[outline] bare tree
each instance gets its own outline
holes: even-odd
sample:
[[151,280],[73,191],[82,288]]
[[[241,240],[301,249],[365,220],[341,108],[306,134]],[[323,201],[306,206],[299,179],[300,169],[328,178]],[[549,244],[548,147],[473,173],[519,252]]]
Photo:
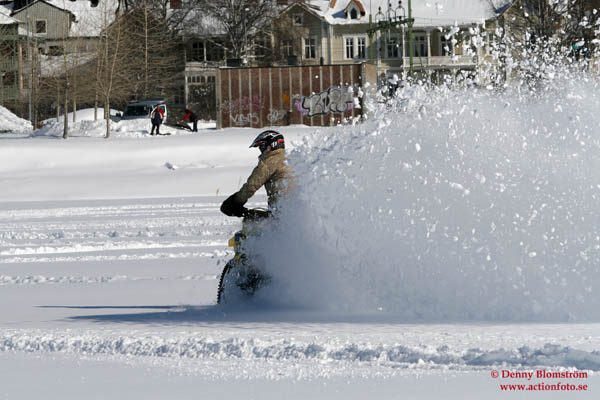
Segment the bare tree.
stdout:
[[534,47],[538,43],[554,42],[560,46],[564,46],[578,48],[589,47],[596,34],[595,29],[600,17],[600,1],[596,0],[517,0],[511,6],[508,24],[512,37]]
[[122,17],[118,17],[109,25],[108,12],[105,16],[105,28],[103,32],[101,45],[98,48],[98,52],[96,62],[98,63],[96,81],[97,87],[104,104],[104,117],[106,121],[106,138],[110,137],[110,116],[111,98],[115,95],[118,90],[123,88],[123,82],[127,82],[126,54],[124,28],[125,21]]
[[151,0],[145,2],[138,5],[122,18],[125,22],[128,59],[127,64],[132,81],[135,85],[131,93],[133,98],[141,98],[151,96],[170,96],[182,79],[182,72],[184,68],[183,61],[182,43],[180,38],[165,19],[152,8]]
[[203,0],[202,9],[209,18],[204,23],[213,24],[213,31],[221,31],[227,40],[224,46],[226,51],[234,58],[243,58],[247,59],[249,54],[253,52],[261,46],[261,39],[269,35],[273,27],[273,21],[277,16],[276,4],[271,0]]
[[154,19],[165,23],[173,33],[179,33],[183,31],[190,22],[190,18],[202,8],[205,0],[128,0],[128,10],[145,9],[150,11]]

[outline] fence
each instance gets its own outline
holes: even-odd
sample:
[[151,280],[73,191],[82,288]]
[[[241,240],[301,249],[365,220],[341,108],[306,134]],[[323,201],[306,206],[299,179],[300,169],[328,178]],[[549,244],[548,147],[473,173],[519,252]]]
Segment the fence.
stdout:
[[217,102],[217,128],[238,127],[248,127],[261,128],[267,126],[282,126],[296,124],[315,126],[336,125],[349,118],[354,118],[361,115],[363,110],[360,106],[362,99],[357,96],[359,87],[363,87],[368,82],[373,87],[377,86],[376,65],[364,64],[309,66],[294,66],[255,68],[222,68],[218,69],[216,94]]

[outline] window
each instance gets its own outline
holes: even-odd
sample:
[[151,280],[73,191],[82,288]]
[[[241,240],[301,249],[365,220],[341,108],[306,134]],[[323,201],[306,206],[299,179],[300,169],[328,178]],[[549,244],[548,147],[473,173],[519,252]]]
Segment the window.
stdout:
[[34,31],[38,34],[45,34],[47,33],[46,28],[46,20],[36,20],[35,27],[36,31]]
[[192,75],[187,77],[187,82],[190,84],[207,84],[214,83],[214,76],[196,75]]
[[294,55],[293,42],[292,40],[283,40],[281,43],[282,52],[283,56],[289,56]]
[[400,39],[397,37],[391,37],[387,39],[387,52],[386,54],[387,58],[399,58],[402,53]]
[[16,55],[16,47],[9,41],[5,42],[1,47],[0,45],[0,56],[6,57]]
[[[427,45],[427,38],[426,34],[422,33],[424,34],[415,34],[414,46],[413,51],[413,56],[418,57],[426,57],[428,56]],[[409,50],[407,45],[406,56],[409,56]]]
[[298,26],[302,26],[303,24],[303,14],[301,13],[296,13],[298,14],[293,14],[292,19],[293,25]]
[[[17,78],[17,72],[4,72],[3,75],[3,85],[7,87],[16,85],[18,81]],[[31,75],[29,74],[24,74],[27,75]]]
[[188,61],[205,61],[204,56],[204,42],[202,41],[195,41],[197,42],[192,42],[189,54],[188,55]]
[[317,57],[316,40],[316,38],[305,38],[304,41],[304,58],[307,59],[316,59]]
[[349,19],[354,20],[359,19],[363,16],[365,16],[365,11],[361,10],[354,1],[351,1],[347,9],[346,10],[346,18]]
[[354,57],[354,38],[346,38],[345,41],[345,58],[348,59],[353,59]]
[[254,55],[258,58],[263,58],[268,54],[270,47],[270,40],[269,40],[265,38],[259,38],[255,40],[254,47]]
[[451,56],[453,52],[453,44],[452,42],[453,38],[451,37],[446,38],[446,37],[443,33],[441,36],[440,48],[441,46],[441,55],[444,56]]
[[170,0],[170,8],[173,9],[181,9],[182,7],[182,0]]
[[49,46],[48,53],[48,55],[53,56],[59,56],[64,54],[64,50],[62,46]]
[[208,41],[207,44],[207,57],[206,61],[223,61],[225,58],[225,54],[224,45],[219,41]]
[[364,37],[358,37],[357,40],[357,54],[358,58],[363,59],[367,58],[366,57],[366,38]]
[[357,37],[344,37],[345,48],[344,57],[346,59],[352,59],[356,58],[361,59],[366,59],[366,36],[359,36]]

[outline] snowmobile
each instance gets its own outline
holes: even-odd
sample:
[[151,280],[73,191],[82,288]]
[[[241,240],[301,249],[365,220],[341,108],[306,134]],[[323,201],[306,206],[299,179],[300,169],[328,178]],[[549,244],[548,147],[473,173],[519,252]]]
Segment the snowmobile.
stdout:
[[271,216],[271,212],[265,209],[258,208],[256,209],[244,209],[242,229],[236,232],[233,237],[229,240],[228,245],[234,249],[234,256],[225,266],[220,276],[217,298],[217,304],[223,304],[235,298],[248,297],[252,297],[257,290],[269,283],[270,278],[253,263],[254,259],[246,254],[244,243],[248,236],[255,236],[260,234],[260,229],[261,221],[263,221]]

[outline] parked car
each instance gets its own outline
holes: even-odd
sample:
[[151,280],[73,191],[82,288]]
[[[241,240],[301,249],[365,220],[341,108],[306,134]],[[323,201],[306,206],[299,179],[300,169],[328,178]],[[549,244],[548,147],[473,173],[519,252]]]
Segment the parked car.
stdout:
[[135,103],[129,104],[123,114],[121,119],[127,120],[130,119],[147,118],[149,119],[151,114],[155,107],[159,107],[163,110],[164,114],[164,119],[166,122],[167,116],[167,105],[165,99],[147,99]]

